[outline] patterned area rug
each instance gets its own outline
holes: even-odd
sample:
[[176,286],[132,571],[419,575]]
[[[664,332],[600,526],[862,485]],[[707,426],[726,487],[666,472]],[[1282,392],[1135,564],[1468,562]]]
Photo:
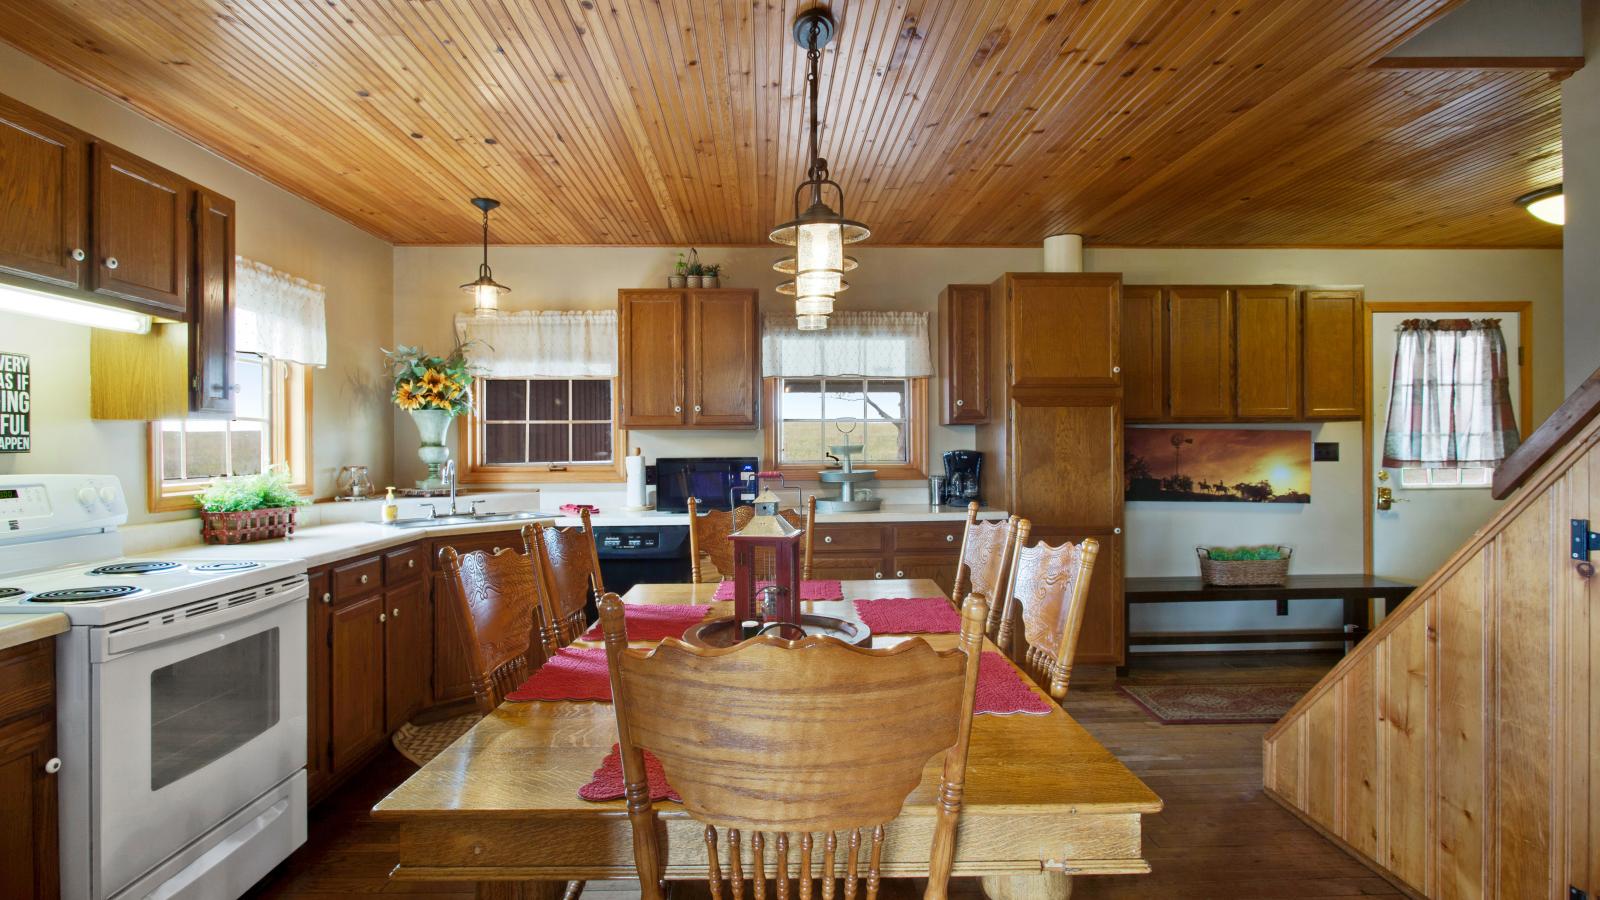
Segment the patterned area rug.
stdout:
[[420,767],[430,761],[451,744],[465,734],[483,717],[475,712],[469,714],[421,725],[406,722],[393,736],[392,741],[396,749],[405,757]]
[[1312,686],[1312,684],[1175,684],[1119,685],[1118,689],[1136,703],[1148,714],[1162,724],[1269,724],[1278,721]]

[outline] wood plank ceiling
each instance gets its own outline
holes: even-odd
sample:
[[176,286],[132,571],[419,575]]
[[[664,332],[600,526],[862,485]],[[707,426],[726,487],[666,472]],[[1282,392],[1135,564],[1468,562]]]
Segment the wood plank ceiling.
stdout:
[[[1560,232],[1511,206],[1513,196],[1560,179],[1559,85],[1547,73],[1523,71],[1402,71],[1368,66],[1458,0],[840,0],[841,37],[824,57],[824,153],[850,194],[849,213],[873,226],[875,245],[1033,245],[1050,233],[1075,230],[1100,245],[1560,246]],[[769,226],[786,218],[801,171],[803,56],[788,35],[798,0],[0,0],[0,38],[372,232],[396,243],[469,243],[478,239],[471,195],[500,197],[494,239],[507,244],[760,244]]]

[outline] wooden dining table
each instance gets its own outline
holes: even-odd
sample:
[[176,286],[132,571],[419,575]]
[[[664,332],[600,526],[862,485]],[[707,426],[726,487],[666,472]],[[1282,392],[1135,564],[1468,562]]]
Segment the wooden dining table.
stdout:
[[[609,703],[507,701],[376,805],[373,817],[397,826],[400,861],[390,877],[405,881],[474,881],[480,898],[560,898],[567,880],[634,879],[630,824],[623,801],[588,802],[577,795],[616,741],[615,717]],[[1150,871],[1141,851],[1141,817],[1161,811],[1161,799],[1064,711],[1053,703],[1048,714],[979,715],[973,726],[953,875],[983,877],[984,891],[997,900],[1067,897],[1072,875],[1140,874]],[[934,756],[891,828],[882,853],[885,877],[926,875],[942,756]],[[665,874],[668,879],[706,878],[704,832],[677,803],[655,804],[665,835]],[[843,581],[844,600],[807,602],[809,611],[858,621],[853,599],[945,596],[934,582],[924,579]],[[715,584],[641,584],[624,595],[625,603],[654,604],[712,603],[712,616],[731,614],[731,603],[712,601]],[[956,634],[918,635],[940,650],[955,646]],[[910,638],[906,635],[874,634],[873,646],[882,648]],[[828,735],[816,735],[817,753],[827,754]]]

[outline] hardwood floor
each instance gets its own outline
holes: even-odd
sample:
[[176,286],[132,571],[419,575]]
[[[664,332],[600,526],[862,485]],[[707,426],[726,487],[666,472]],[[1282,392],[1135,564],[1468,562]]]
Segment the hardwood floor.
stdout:
[[[1154,871],[1147,876],[1085,877],[1075,879],[1073,898],[1308,898],[1401,895],[1391,885],[1315,833],[1261,793],[1261,740],[1267,725],[1159,725],[1116,689],[1110,670],[1080,670],[1066,701],[1068,710],[1165,800],[1165,811],[1145,820],[1145,854]],[[386,876],[396,862],[393,827],[374,822],[366,811],[415,768],[390,750],[313,813],[308,843],[248,896],[253,900],[322,900],[383,892],[407,894],[410,900],[471,896],[471,884],[389,883]],[[1312,683],[1338,659],[1330,654],[1228,654],[1157,658],[1139,664],[1124,681],[1139,683]],[[584,893],[625,900],[638,894],[627,882],[591,883]],[[952,893],[969,899],[979,894],[977,880],[963,879],[952,886]]]

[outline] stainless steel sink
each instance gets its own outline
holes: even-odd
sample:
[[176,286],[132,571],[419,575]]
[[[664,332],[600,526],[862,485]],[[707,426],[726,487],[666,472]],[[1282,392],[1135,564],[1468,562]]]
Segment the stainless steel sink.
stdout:
[[423,517],[400,519],[390,524],[400,528],[420,528],[482,523],[528,521],[549,518],[535,512],[500,512],[492,513],[444,515],[431,518]]

